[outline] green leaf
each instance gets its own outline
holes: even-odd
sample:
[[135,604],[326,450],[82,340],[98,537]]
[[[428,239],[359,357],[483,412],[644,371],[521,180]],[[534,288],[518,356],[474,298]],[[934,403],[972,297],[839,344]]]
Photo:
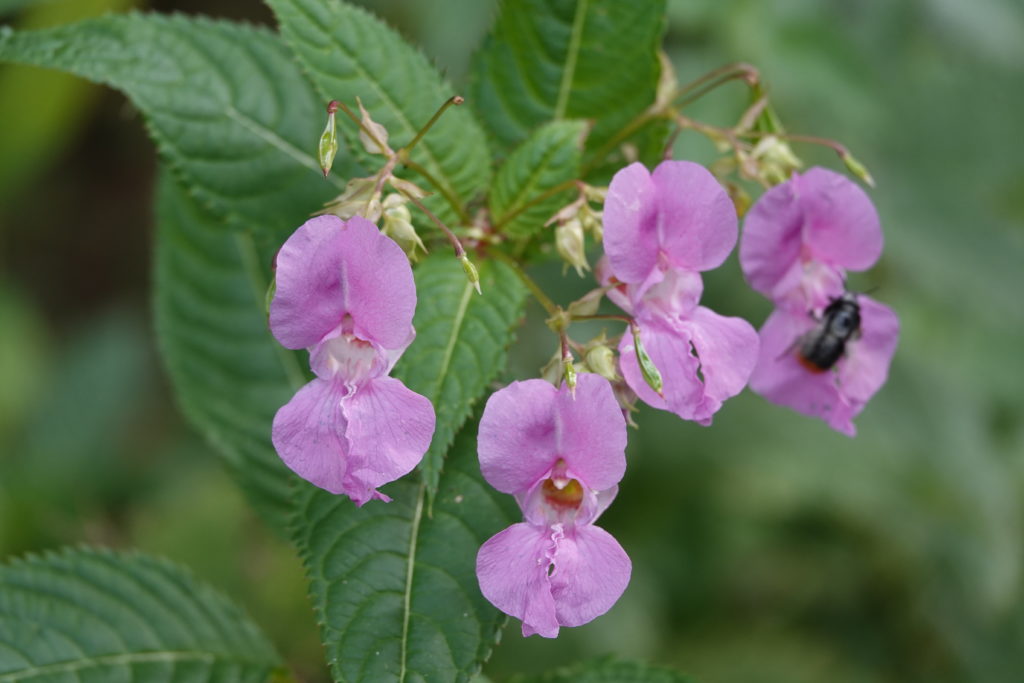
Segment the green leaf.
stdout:
[[[282,37],[294,51],[324,98],[337,99],[352,105],[358,95],[375,121],[388,128],[392,147],[408,143],[444,102],[456,93],[423,55],[382,22],[361,9],[336,0],[266,0],[279,20]],[[456,107],[448,110],[411,152],[412,159],[425,168],[441,185],[440,193],[450,197],[450,202],[462,207],[487,187],[490,173],[490,159],[483,131],[468,109]],[[437,196],[427,202],[445,220],[453,220],[452,208]],[[360,152],[362,148],[357,141],[358,131],[353,125],[343,125],[343,130],[353,150]],[[462,222],[468,222],[468,215],[460,215]]]
[[67,681],[204,681],[259,682],[284,679],[280,658],[255,625],[222,595],[195,580],[190,573],[168,562],[140,555],[82,548],[20,559],[0,568],[0,683],[63,683]]
[[435,407],[437,420],[432,445],[420,466],[432,499],[436,490],[445,455],[456,434],[487,387],[505,368],[507,352],[524,307],[526,292],[515,273],[507,265],[491,260],[479,264],[482,294],[478,295],[456,260],[445,250],[426,259],[414,271],[417,290],[417,308],[413,323],[418,335],[396,367],[394,374],[411,389],[427,397]]
[[290,508],[289,473],[269,442],[273,415],[305,381],[295,354],[282,348],[270,335],[263,307],[269,259],[261,257],[251,234],[225,230],[218,221],[164,172],[158,185],[157,200],[158,227],[154,309],[159,345],[182,411],[190,421],[219,451],[257,509],[278,531],[284,531]]
[[325,117],[324,106],[276,36],[252,26],[173,16],[130,14],[88,20],[57,28],[0,34],[0,60],[60,69],[122,90],[142,112],[161,154],[189,190],[219,217],[232,219],[236,228],[282,230],[296,226],[337,190],[332,183],[324,182],[313,154]]
[[475,556],[480,545],[497,531],[520,518],[512,498],[494,490],[482,480],[476,457],[476,424],[470,424],[453,446],[431,517],[425,507],[425,485],[403,480],[383,488],[394,500],[386,504],[374,501],[359,509],[349,500],[303,484],[298,488],[295,540],[303,555],[312,584],[312,595],[333,676],[338,681],[467,681],[488,657],[506,618],[481,595],[475,574]]
[[640,661],[624,660],[608,657],[578,663],[536,676],[517,676],[512,679],[513,683],[694,683],[693,679],[671,669],[651,665]]
[[495,176],[490,195],[490,208],[493,224],[503,233],[515,238],[529,237],[542,229],[544,224],[556,211],[574,198],[576,192],[571,188],[537,201],[559,185],[578,177],[584,137],[588,125],[581,121],[558,121],[545,125],[537,130],[507,158]]
[[493,31],[475,60],[471,87],[472,101],[492,137],[506,150],[526,139],[535,127],[549,120],[572,119],[594,119],[595,125],[587,140],[588,152],[601,151],[598,163],[616,146],[613,136],[654,101],[660,69],[657,54],[665,22],[665,0],[631,3],[618,0],[506,0]]

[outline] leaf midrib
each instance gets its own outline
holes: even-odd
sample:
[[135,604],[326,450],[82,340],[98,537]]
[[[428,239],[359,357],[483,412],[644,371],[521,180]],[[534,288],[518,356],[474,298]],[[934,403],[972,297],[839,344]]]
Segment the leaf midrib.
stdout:
[[579,0],[576,9],[564,68],[554,111],[553,118],[557,120],[564,118],[575,74],[576,64],[582,40],[583,25],[590,0]]

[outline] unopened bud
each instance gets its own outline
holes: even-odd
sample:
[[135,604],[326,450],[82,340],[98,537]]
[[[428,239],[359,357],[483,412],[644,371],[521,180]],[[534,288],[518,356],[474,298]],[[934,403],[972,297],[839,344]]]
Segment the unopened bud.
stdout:
[[404,196],[415,199],[423,199],[430,194],[410,181],[399,178],[393,175],[388,178],[388,182],[393,188]]
[[615,353],[607,346],[602,344],[598,344],[587,350],[585,357],[585,362],[587,366],[591,371],[604,377],[613,382],[617,381],[622,378],[618,375]]
[[748,175],[759,178],[772,185],[788,181],[793,173],[803,166],[803,162],[795,154],[789,144],[774,135],[767,135],[761,139],[751,152],[751,158],[757,165],[753,172],[748,171]]
[[[359,139],[368,153],[389,156],[391,151],[387,144],[388,142],[388,133],[385,127],[381,124],[374,122],[358,97],[357,98],[357,103],[361,113],[361,119],[362,127],[360,128]],[[370,131],[371,135],[366,132]]]
[[574,267],[578,275],[582,278],[585,271],[590,269],[585,252],[585,239],[582,224],[578,219],[574,218],[558,226],[555,237],[556,249],[566,263]]
[[410,212],[401,196],[397,194],[389,194],[382,203],[382,232],[393,239],[403,250],[411,261],[415,262],[417,258],[417,248],[426,254],[426,248],[412,225]]
[[328,117],[326,126],[320,138],[318,148],[318,160],[325,178],[329,173],[338,149],[335,114],[338,107],[338,102],[333,100],[327,106]]
[[345,221],[356,215],[362,216],[373,222],[377,222],[381,216],[382,210],[380,199],[380,194],[376,189],[377,179],[373,177],[367,178],[354,178],[349,181],[341,195],[327,203],[320,214],[333,214]]
[[848,170],[870,187],[875,188],[875,183],[872,176],[864,165],[856,159],[847,151],[841,157]]
[[570,303],[567,308],[567,311],[570,316],[587,316],[596,314],[604,295],[603,289],[594,289],[589,292],[579,299]]
[[468,258],[468,257],[464,254],[459,257],[460,262],[467,277],[470,282],[475,288],[478,294],[482,294],[481,290],[479,274],[476,267]]
[[631,326],[634,343],[634,347],[639,366],[643,377],[645,381],[659,396],[663,396],[663,381],[660,373],[653,361],[647,353],[644,347],[641,339],[640,328],[635,325]]
[[563,376],[562,365],[562,357],[560,352],[556,352],[543,367],[540,372],[541,378],[551,383],[557,388],[560,384]]
[[607,198],[608,186],[593,186],[585,184],[583,186],[583,192],[586,199],[593,202],[603,204]]
[[578,198],[561,208],[544,223],[545,227],[554,223],[562,224],[577,217],[581,206],[585,203],[582,198]]
[[570,353],[566,358],[563,358],[562,362],[563,372],[563,378],[567,387],[569,388],[570,394],[575,399],[575,392],[577,385],[577,373]]

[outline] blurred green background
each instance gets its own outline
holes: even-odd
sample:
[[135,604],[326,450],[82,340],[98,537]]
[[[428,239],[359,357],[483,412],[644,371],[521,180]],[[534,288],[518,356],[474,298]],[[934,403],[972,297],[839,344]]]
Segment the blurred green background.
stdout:
[[[1024,360],[1024,161],[1020,125],[1024,102],[1024,6],[1014,0],[731,0],[671,1],[666,47],[683,82],[727,61],[747,60],[761,68],[788,130],[843,140],[872,171],[888,245],[879,266],[851,282],[899,311],[904,328],[889,382],[858,420],[859,436],[852,440],[748,393],[728,402],[710,429],[644,410],[630,439],[630,466],[617,501],[601,520],[633,557],[631,587],[609,615],[551,641],[524,639],[510,626],[486,671],[495,681],[607,652],[675,665],[708,683],[1021,681],[1024,668]],[[300,567],[287,543],[274,537],[252,513],[214,455],[178,416],[156,353],[148,307],[155,155],[136,114],[121,96],[61,75],[3,67],[0,86],[0,556],[80,542],[137,547],[177,559],[238,600],[268,632],[304,681],[327,680]],[[366,0],[366,4],[415,42],[457,83],[461,81],[496,8],[493,0]],[[0,0],[0,18],[18,27],[42,26],[132,4],[129,0]],[[705,304],[761,323],[770,306],[743,285],[735,259],[706,277]],[[536,307],[515,351],[511,377],[532,376],[553,350]],[[256,2],[159,0],[145,6],[270,23],[269,12]],[[692,106],[686,113],[713,123],[732,124],[744,100],[738,85]],[[562,302],[587,290],[588,282],[559,279],[554,264],[537,272]],[[676,156],[711,161],[711,146],[684,134]],[[805,160],[839,168],[832,153],[797,146]]]

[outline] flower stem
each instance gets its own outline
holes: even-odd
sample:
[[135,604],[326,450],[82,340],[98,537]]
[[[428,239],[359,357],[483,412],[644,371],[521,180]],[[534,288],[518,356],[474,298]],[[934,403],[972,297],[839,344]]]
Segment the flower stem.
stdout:
[[612,320],[622,322],[628,325],[633,325],[633,319],[627,316],[614,314],[593,314],[591,315],[572,315],[571,318],[573,322],[582,321],[605,320]]
[[416,146],[424,136],[449,107],[464,104],[464,98],[458,95],[454,95],[447,100],[435,113],[429,121],[423,126],[412,140],[399,151],[400,155],[403,151],[407,152]]
[[459,239],[450,228],[449,228],[418,199],[410,195],[404,195],[409,201],[426,214],[428,218],[438,226],[446,236],[451,244],[454,250],[456,258],[461,259],[465,256],[465,250]]

